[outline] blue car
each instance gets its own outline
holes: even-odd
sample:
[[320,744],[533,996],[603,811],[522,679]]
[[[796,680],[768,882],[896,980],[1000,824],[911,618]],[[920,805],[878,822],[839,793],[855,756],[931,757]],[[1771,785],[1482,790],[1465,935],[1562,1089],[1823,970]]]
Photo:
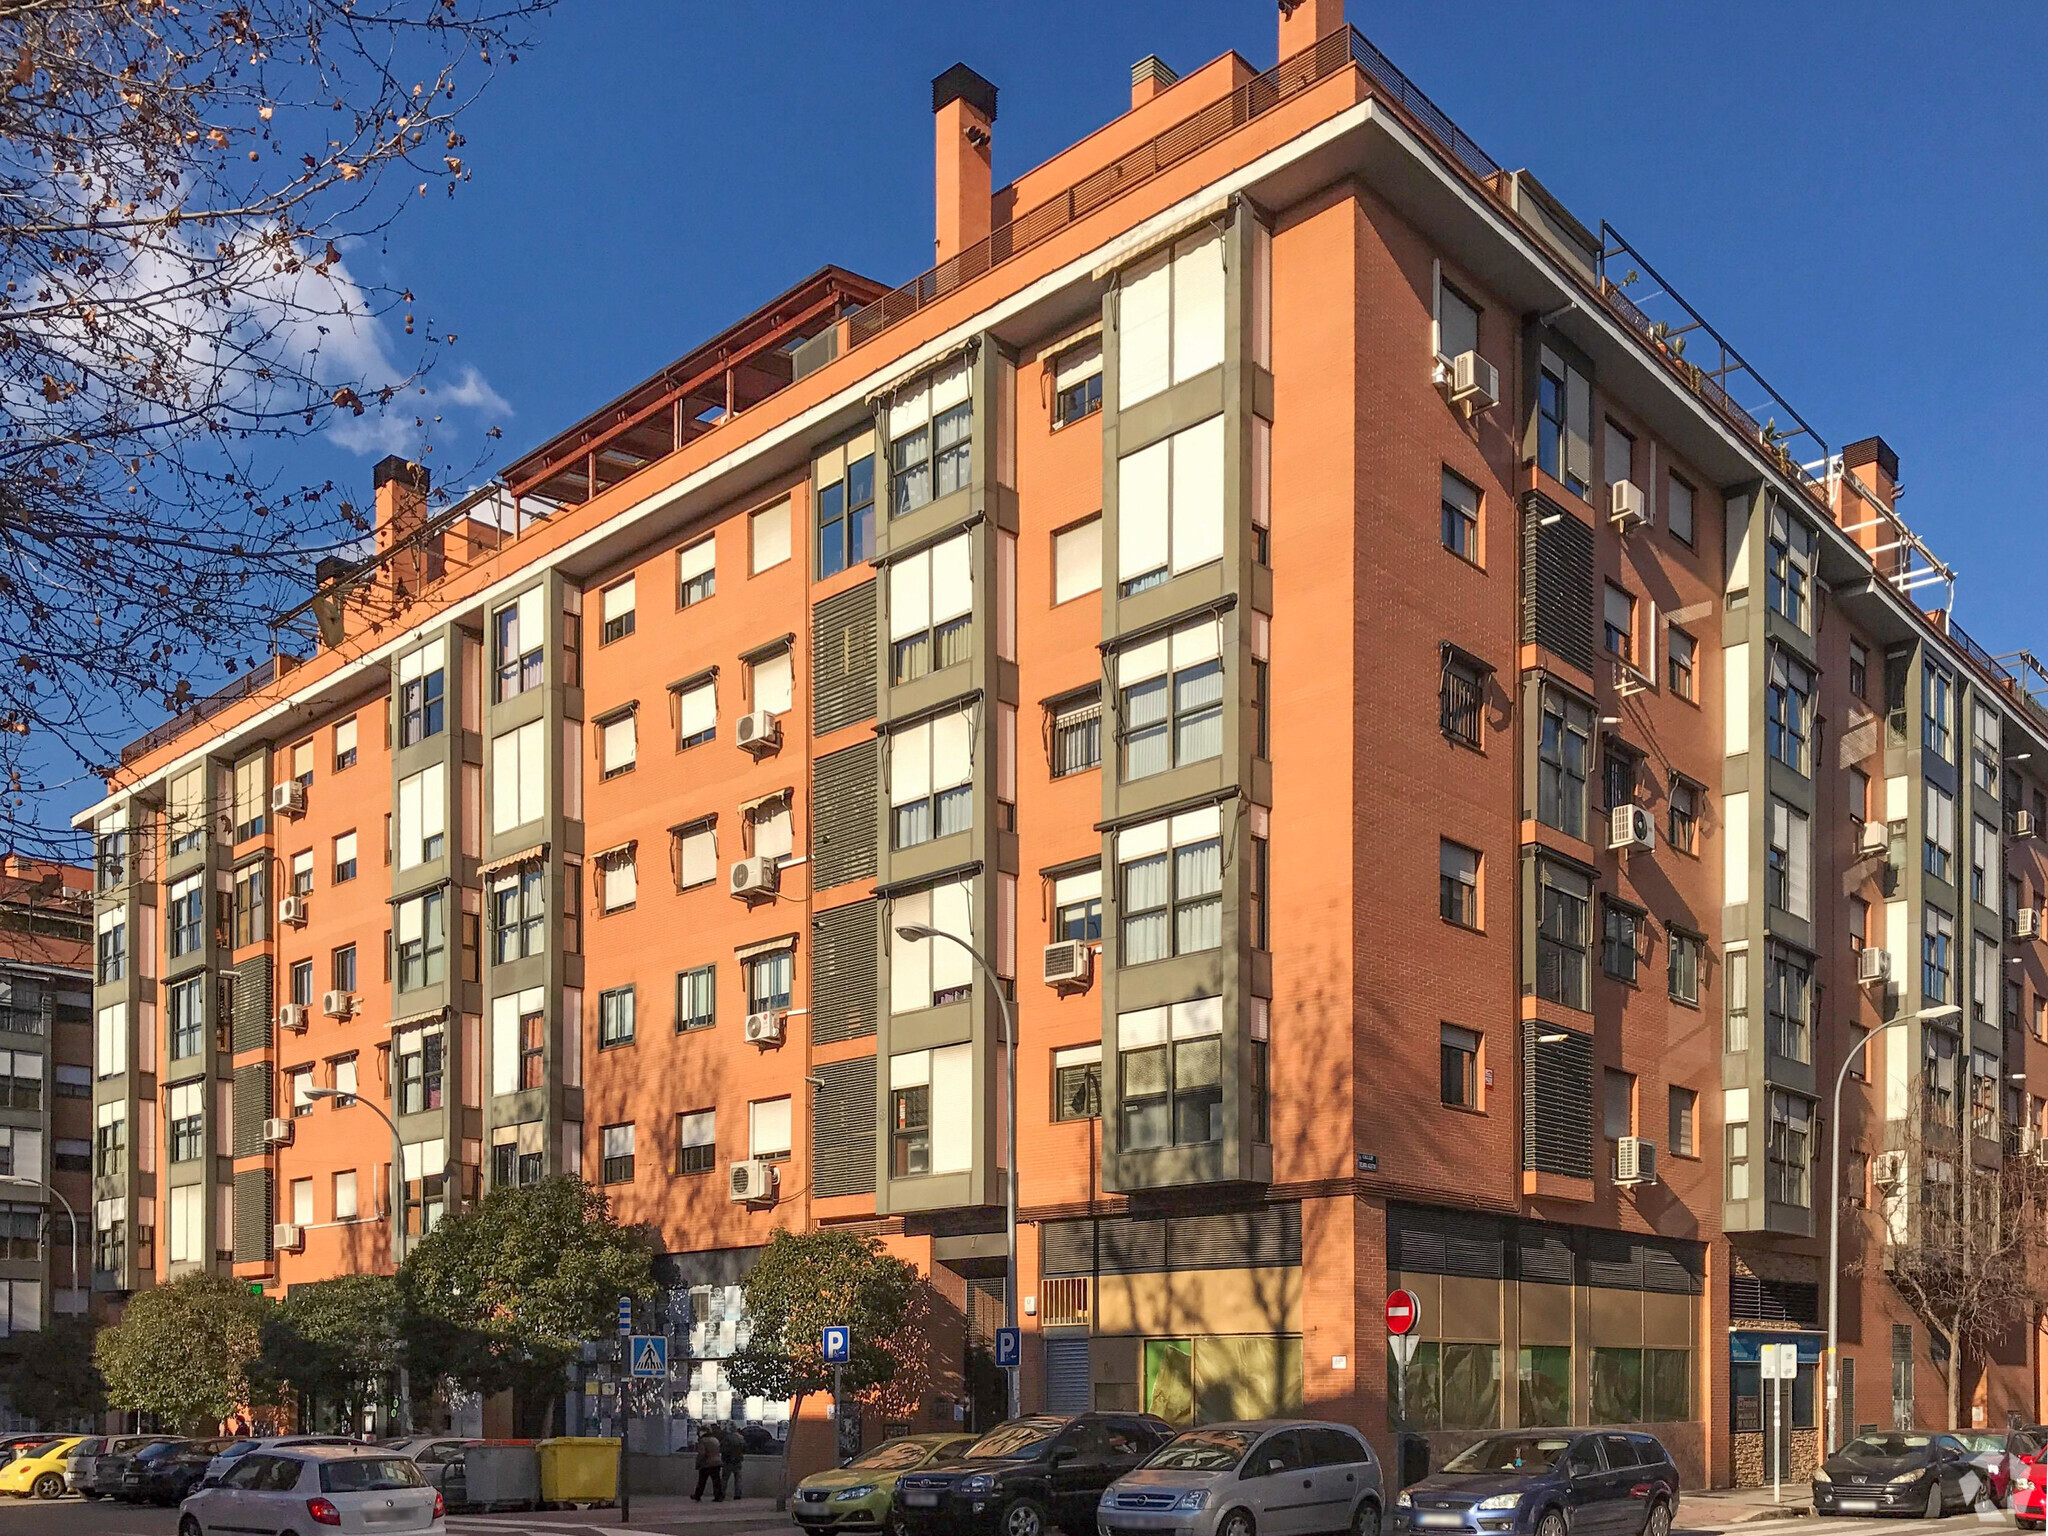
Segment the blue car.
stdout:
[[1504,1432],[1482,1439],[1447,1461],[1442,1469],[1403,1491],[1395,1502],[1392,1526],[1395,1536],[1455,1536],[1668,1536],[1678,1507],[1678,1472],[1666,1448],[1652,1436],[1632,1432],[1565,1430]]

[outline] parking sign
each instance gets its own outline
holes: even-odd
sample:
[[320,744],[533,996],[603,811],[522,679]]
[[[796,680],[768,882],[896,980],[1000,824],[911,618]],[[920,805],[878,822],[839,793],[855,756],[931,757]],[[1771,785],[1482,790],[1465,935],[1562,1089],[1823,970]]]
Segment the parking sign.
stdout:
[[1016,1369],[1021,1366],[1021,1330],[1013,1327],[1000,1327],[996,1330],[995,1343],[995,1363],[999,1368]]
[[822,1350],[824,1363],[834,1365],[847,1364],[850,1358],[850,1329],[843,1326],[825,1326],[822,1331]]

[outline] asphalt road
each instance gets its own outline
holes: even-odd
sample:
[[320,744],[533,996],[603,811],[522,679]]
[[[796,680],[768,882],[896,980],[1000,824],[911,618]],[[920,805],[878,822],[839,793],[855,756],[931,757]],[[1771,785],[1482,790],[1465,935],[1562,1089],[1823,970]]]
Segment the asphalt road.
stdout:
[[[759,1511],[738,1518],[722,1517],[711,1510],[695,1511],[674,1520],[661,1518],[661,1512],[647,1519],[638,1510],[630,1524],[622,1524],[615,1509],[582,1512],[563,1510],[533,1514],[459,1515],[447,1519],[448,1536],[679,1536],[755,1536],[762,1532],[791,1531],[786,1517]],[[0,1536],[175,1536],[178,1516],[175,1510],[115,1503],[105,1500],[88,1502],[72,1496],[51,1503],[0,1495]]]

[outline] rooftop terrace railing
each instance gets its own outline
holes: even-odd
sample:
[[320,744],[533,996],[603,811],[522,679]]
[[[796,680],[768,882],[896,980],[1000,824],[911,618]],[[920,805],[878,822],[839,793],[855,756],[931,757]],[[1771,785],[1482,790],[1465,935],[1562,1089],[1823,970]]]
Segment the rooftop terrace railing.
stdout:
[[190,731],[209,718],[266,687],[298,664],[298,658],[279,652],[222,688],[195,701],[142,736],[122,747],[119,757],[123,765],[133,762]]

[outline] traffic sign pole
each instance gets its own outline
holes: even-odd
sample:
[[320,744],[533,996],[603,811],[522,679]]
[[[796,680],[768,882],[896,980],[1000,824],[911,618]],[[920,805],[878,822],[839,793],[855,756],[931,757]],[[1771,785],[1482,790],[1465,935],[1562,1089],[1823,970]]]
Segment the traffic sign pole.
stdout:
[[[1395,1381],[1397,1435],[1406,1433],[1406,1377],[1417,1343],[1416,1331],[1421,1321],[1420,1299],[1407,1289],[1395,1289],[1386,1298],[1384,1314],[1391,1350],[1397,1365]],[[1396,1481],[1400,1481],[1401,1451],[1397,1445]]]

